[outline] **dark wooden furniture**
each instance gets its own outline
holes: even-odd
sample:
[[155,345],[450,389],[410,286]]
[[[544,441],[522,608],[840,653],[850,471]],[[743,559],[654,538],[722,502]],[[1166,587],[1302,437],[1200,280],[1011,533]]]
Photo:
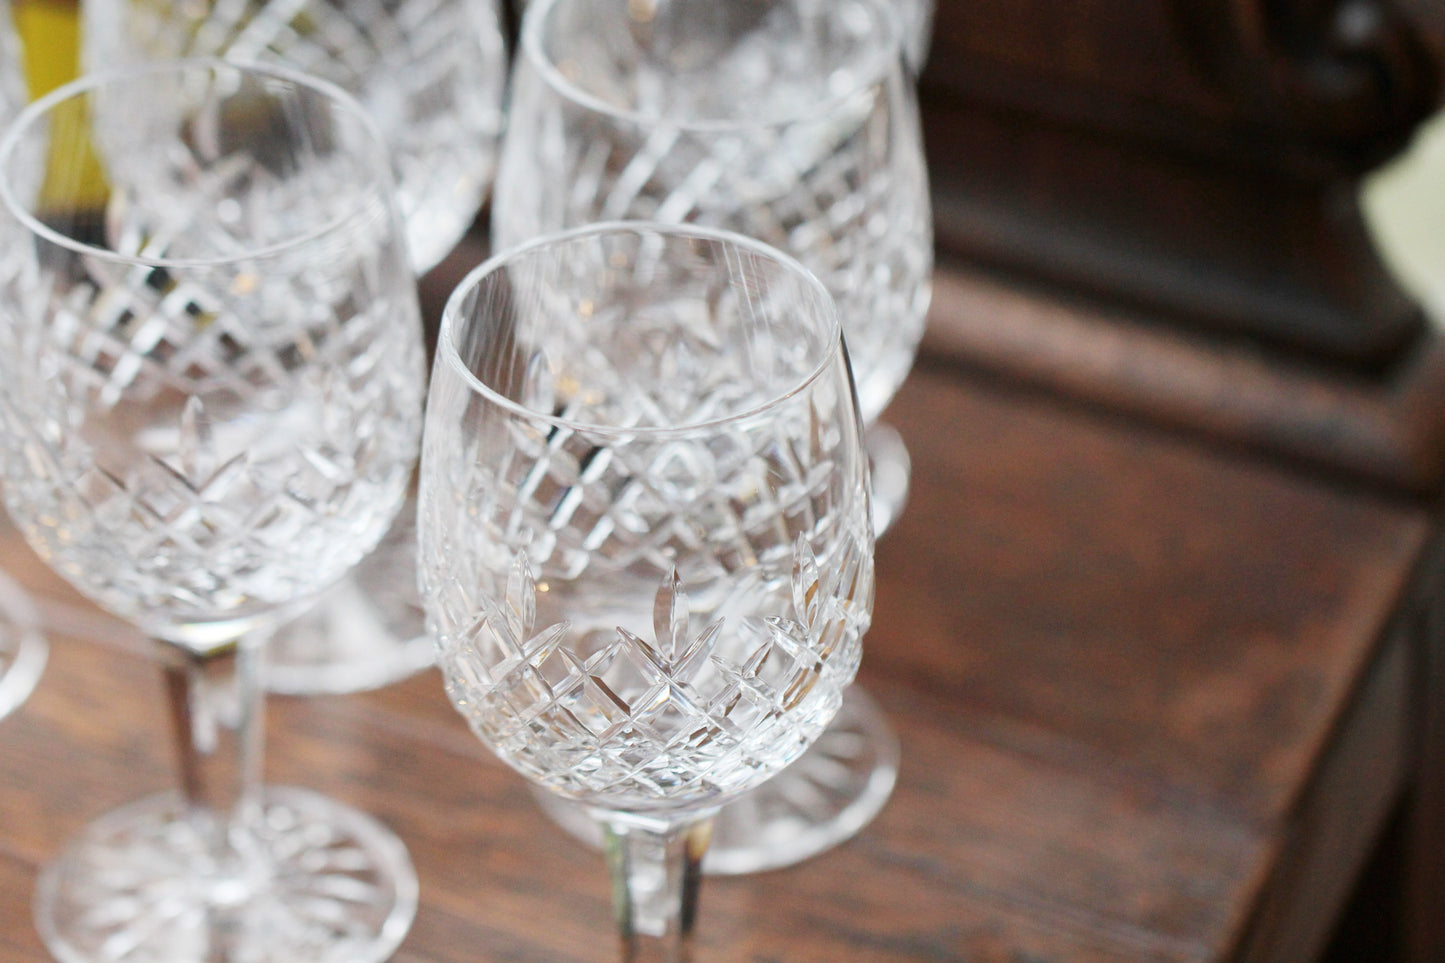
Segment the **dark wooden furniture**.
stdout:
[[1356,199],[1361,175],[1394,155],[1441,100],[1441,70],[1445,63],[1445,6],[1431,0],[1063,0],[1045,4],[1000,0],[940,0],[932,53],[921,82],[940,249],[1017,284],[1055,292],[1076,312],[1065,325],[1050,311],[1012,315],[1007,328],[977,314],[953,331],[954,347],[984,368],[1168,423],[1394,486],[1433,491],[1445,477],[1445,357],[1440,338],[1390,277],[1372,248]]
[[[1325,946],[1367,855],[1408,790],[1419,756],[1417,687],[1427,639],[1441,632],[1422,607],[1436,522],[1426,505],[1311,474],[974,374],[949,359],[946,340],[932,343],[890,414],[914,451],[915,486],[908,512],[880,545],[878,606],[862,679],[891,716],[903,742],[902,776],[891,804],[859,838],[803,866],[753,877],[709,880],[703,898],[698,961],[1031,961],[1035,963],[1305,961]],[[330,793],[386,820],[409,845],[421,876],[423,907],[397,959],[404,963],[611,961],[614,953],[602,861],[540,817],[520,779],[491,759],[447,704],[438,677],[431,672],[377,693],[271,701],[268,777]],[[0,960],[27,963],[46,959],[28,916],[35,869],[93,816],[172,782],[157,670],[126,645],[126,633],[73,596],[7,530],[0,537],[0,562],[41,595],[57,628],[49,667],[32,699],[0,728]],[[940,284],[939,319],[974,295],[965,275]]]
[[[966,369],[1284,466],[1416,505],[1434,538],[1445,467],[1445,340],[1389,275],[1371,243],[1358,203],[1362,176],[1399,152],[1445,92],[1445,6],[1431,0],[1066,0],[1051,4],[940,0],[933,52],[921,83],[943,272],[930,346]],[[1445,960],[1445,914],[1437,909],[1445,871],[1445,670],[1441,657],[1437,548],[1423,554],[1415,584],[1394,610],[1395,632],[1409,635],[1404,804],[1362,889],[1346,929],[1372,924],[1368,937],[1344,933],[1336,949],[1339,960]],[[1309,804],[1300,799],[1300,837],[1333,820],[1371,818],[1348,799]],[[1318,876],[1304,863],[1282,871],[1305,893]],[[1261,908],[1254,924],[1270,930],[1277,911]],[[1319,910],[1334,910],[1335,900],[1313,891]],[[1291,958],[1310,959],[1302,943]]]

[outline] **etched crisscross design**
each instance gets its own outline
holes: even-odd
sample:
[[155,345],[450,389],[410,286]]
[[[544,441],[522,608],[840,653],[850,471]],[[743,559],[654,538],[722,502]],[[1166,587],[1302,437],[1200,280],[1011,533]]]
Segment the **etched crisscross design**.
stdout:
[[653,632],[640,634],[623,627],[578,634],[575,624],[563,621],[534,633],[535,586],[524,555],[517,558],[505,600],[468,593],[456,579],[448,579],[438,597],[447,632],[441,664],[453,702],[484,741],[522,771],[568,795],[645,806],[665,800],[709,799],[758,783],[798,755],[837,708],[838,692],[856,670],[859,642],[866,627],[872,573],[857,542],[839,557],[840,573],[830,584],[820,584],[815,563],[799,561],[788,584],[795,598],[814,598],[818,604],[797,603],[799,620],[722,615],[694,634],[685,586],[675,574],[662,578],[655,601]]
[[94,65],[189,56],[227,56],[237,60],[281,63],[338,84],[362,101],[392,147],[399,203],[404,213],[413,266],[424,271],[442,258],[470,224],[491,182],[501,127],[506,65],[496,0],[240,0],[178,5],[168,0],[98,0],[87,4],[87,56]]
[[[401,495],[419,432],[420,352],[415,343],[414,307],[372,290],[362,263],[376,252],[375,242],[357,239],[354,262],[292,274],[277,263],[255,263],[254,271],[177,269],[65,254],[49,267],[63,278],[27,310],[48,322],[19,342],[26,355],[5,398],[15,433],[5,491],[21,521],[62,519],[64,525],[29,524],[26,532],[52,555],[52,562],[85,591],[133,618],[197,621],[247,617],[311,594],[344,572],[379,538]],[[20,271],[5,298],[24,305],[33,277]]]
[[695,223],[734,230],[786,250],[819,276],[836,299],[850,346],[865,422],[876,418],[905,377],[922,332],[929,298],[932,236],[914,104],[890,82],[831,105],[827,115],[788,124],[716,129],[593,113],[565,102],[524,63],[519,69],[512,122],[493,219],[493,240],[502,248],[544,232],[600,220],[648,220]]
[[692,571],[718,577],[758,559],[776,560],[790,553],[795,535],[813,532],[825,519],[837,495],[826,463],[809,468],[798,438],[782,430],[760,439],[740,432],[721,436],[707,452],[683,441],[620,450],[600,445],[584,432],[563,428],[544,435],[515,422],[509,426],[513,438],[496,474],[480,477],[473,488],[506,539],[525,533],[533,539],[530,551],[538,564],[575,576],[590,566],[598,578],[642,571],[651,577],[667,570],[678,556],[687,556]]
[[[619,444],[572,427],[544,431],[523,420],[506,422],[498,456],[476,459],[455,481],[463,498],[427,509],[459,512],[432,529],[459,532],[481,525],[481,535],[466,542],[493,549],[446,551],[448,574],[429,594],[449,692],[478,735],[521,770],[567,794],[646,806],[664,799],[708,799],[759,782],[800,753],[837,708],[838,691],[855,672],[871,603],[871,534],[849,527],[847,476],[828,460],[838,432],[806,404],[708,437]],[[823,546],[831,579],[820,576],[812,545]],[[635,623],[642,612],[652,613],[650,631]]]
[[610,809],[640,811],[717,803],[764,781],[803,752],[837,710],[842,690],[856,672],[872,603],[872,540],[866,470],[854,393],[830,298],[796,262],[734,234],[614,223],[520,247],[492,262],[449,304],[428,401],[418,515],[420,585],[428,624],[452,700],[477,734],[517,770],[564,795]]
[[[799,368],[804,345],[766,337],[728,351],[699,319],[690,325],[678,321],[696,315],[683,298],[672,300],[656,294],[667,282],[645,270],[630,281],[653,293],[655,302],[642,308],[626,297],[610,305],[594,305],[584,319],[559,304],[548,304],[543,346],[536,349],[522,393],[534,410],[554,410],[560,421],[545,425],[525,420],[505,421],[495,458],[479,460],[475,474],[456,483],[470,494],[470,506],[510,545],[529,538],[528,554],[537,565],[576,577],[590,566],[608,573],[645,572],[650,585],[680,557],[689,558],[689,579],[740,569],[761,557],[773,562],[790,554],[794,538],[823,526],[844,496],[828,454],[841,429],[819,416],[819,408],[851,404],[844,387],[817,390],[826,397],[813,404],[799,404],[756,424],[730,425],[712,434],[705,445],[685,436],[622,446],[581,426],[592,422],[643,429],[686,421],[702,424],[746,405],[767,364],[784,371]],[[564,342],[576,345],[574,363],[591,388],[564,396],[558,385],[577,380],[566,371],[550,372],[540,358]],[[782,310],[712,294],[711,307],[719,313]],[[614,332],[605,349],[587,342],[589,329]]]

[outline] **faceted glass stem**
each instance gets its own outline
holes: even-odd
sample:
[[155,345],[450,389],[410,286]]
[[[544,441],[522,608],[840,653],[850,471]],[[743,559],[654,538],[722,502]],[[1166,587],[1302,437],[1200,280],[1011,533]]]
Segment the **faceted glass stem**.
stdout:
[[604,849],[611,877],[615,918],[619,926],[622,963],[688,963],[691,959],[691,940],[702,876],[701,863],[711,837],[712,813],[678,822],[614,813],[603,816]]
[[[181,792],[190,819],[215,858],[216,886],[245,888],[245,827],[260,807],[264,693],[261,682],[261,651],[259,638],[244,637],[233,644],[202,652],[158,640],[163,659],[165,683],[177,749]],[[223,893],[216,893],[222,903],[227,901]]]

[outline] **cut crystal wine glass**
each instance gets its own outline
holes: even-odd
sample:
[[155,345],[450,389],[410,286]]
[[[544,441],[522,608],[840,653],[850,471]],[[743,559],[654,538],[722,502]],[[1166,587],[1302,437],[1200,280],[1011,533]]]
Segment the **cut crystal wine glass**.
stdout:
[[[270,0],[175,2],[171,0],[85,0],[86,62],[96,66],[201,54],[283,64],[326,79],[351,92],[365,106],[389,142],[413,266],[420,275],[442,261],[473,222],[491,186],[501,129],[507,62],[499,0]],[[267,685],[271,690],[291,694],[356,691],[393,682],[432,664],[432,644],[425,636],[415,588],[413,510],[406,510],[378,549],[312,608],[275,632],[269,646]]]
[[363,4],[344,0],[203,0],[184,4],[167,0],[85,0],[85,63],[97,70],[136,62],[205,55],[285,65],[337,84],[363,103],[390,146],[412,264],[419,274],[438,264],[471,225],[491,186],[500,134],[507,65],[498,0],[377,0]]
[[768,780],[805,751],[834,715],[857,668],[872,603],[872,527],[860,420],[835,312],[827,291],[795,261],[742,236],[698,228],[632,223],[597,225],[537,240],[485,262],[454,293],[445,312],[426,411],[418,515],[422,594],[448,694],[480,739],[539,788],[583,807],[604,829],[626,959],[682,959],[711,815],[720,804]]
[[[873,458],[875,528],[881,533],[902,507],[908,486],[907,449],[879,417],[908,373],[921,338],[932,284],[931,214],[915,91],[900,48],[897,11],[875,0],[784,0],[719,4],[705,0],[635,3],[628,0],[531,0],[523,23],[491,221],[494,250],[504,249],[529,237],[598,220],[639,219],[712,225],[755,237],[789,253],[815,272],[838,302]],[[852,835],[885,804],[896,776],[897,746],[891,727],[856,686],[837,724],[804,761],[753,799],[731,806],[717,821],[709,871],[741,872],[793,863]],[[541,797],[554,818],[596,841],[590,822],[549,797]]]
[[[81,78],[27,107],[0,145],[0,419],[0,476],[10,515],[42,558],[83,593],[155,638],[180,747],[181,793],[144,800],[96,821],[42,872],[36,899],[36,924],[52,953],[66,963],[373,961],[388,957],[407,930],[416,905],[416,878],[401,841],[369,817],[308,791],[259,786],[262,723],[258,668],[260,636],[343,576],[381,538],[405,497],[418,445],[425,371],[419,312],[383,142],[358,104],[339,89],[288,70],[188,60]],[[48,143],[49,175],[37,191],[25,186],[24,138],[33,132]]]

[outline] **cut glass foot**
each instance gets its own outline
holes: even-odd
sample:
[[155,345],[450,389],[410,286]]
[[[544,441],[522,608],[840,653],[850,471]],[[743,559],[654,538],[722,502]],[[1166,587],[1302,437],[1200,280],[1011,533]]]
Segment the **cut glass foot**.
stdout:
[[377,688],[397,682],[434,664],[433,642],[424,633],[424,617],[416,589],[414,503],[409,503],[395,526],[379,546],[351,574],[321,598],[315,606],[275,632],[267,644],[266,686],[269,691],[289,695],[341,694]]
[[[832,723],[802,757],[762,786],[725,805],[714,819],[712,841],[703,863],[704,872],[717,875],[746,874],[791,866],[823,852],[856,835],[882,810],[896,782],[899,754],[897,738],[881,711],[863,689],[855,685],[846,690],[843,705]],[[535,787],[534,795],[546,813],[573,836],[597,849],[602,845],[602,830],[582,807]]]
[[0,571],[0,718],[6,716],[24,702],[36,685],[47,659],[48,645],[39,626],[39,617],[28,595],[11,579]]
[[910,489],[911,463],[906,446],[897,430],[880,421],[866,430],[864,439],[869,461],[872,486],[871,494],[874,531],[875,537],[881,537],[904,511]]
[[377,963],[390,957],[408,930],[417,907],[418,884],[409,856],[400,840],[370,817],[313,793],[289,788],[268,788],[247,849],[246,872],[221,875],[199,833],[183,816],[178,796],[155,796],[102,817],[42,872],[35,902],[36,926],[52,954],[62,963],[192,963],[211,959],[237,963]]

